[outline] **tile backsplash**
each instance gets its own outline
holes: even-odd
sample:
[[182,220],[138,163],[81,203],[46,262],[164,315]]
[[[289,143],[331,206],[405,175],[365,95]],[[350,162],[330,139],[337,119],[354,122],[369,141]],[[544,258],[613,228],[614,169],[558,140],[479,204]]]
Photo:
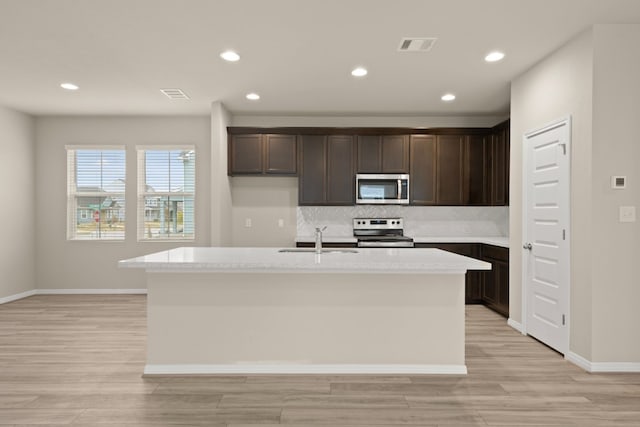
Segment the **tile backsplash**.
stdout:
[[312,236],[316,226],[327,226],[325,236],[345,237],[353,235],[352,218],[399,217],[404,218],[404,225],[405,235],[413,237],[508,236],[508,207],[471,207],[467,206],[455,207],[429,206],[422,207],[414,206],[401,206],[387,205],[383,206],[365,205],[356,206],[301,206],[297,207],[297,236]]

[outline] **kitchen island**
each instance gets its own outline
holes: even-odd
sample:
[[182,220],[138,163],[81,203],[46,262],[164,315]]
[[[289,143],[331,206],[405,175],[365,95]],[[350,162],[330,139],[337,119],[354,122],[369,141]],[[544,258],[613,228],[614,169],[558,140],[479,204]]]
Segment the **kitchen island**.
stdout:
[[126,268],[145,268],[147,275],[148,334],[146,374],[310,373],[425,374],[439,373],[465,374],[464,287],[466,270],[489,270],[491,264],[436,249],[389,249],[325,250],[323,254],[292,249],[287,253],[275,248],[228,248],[184,247],[121,261],[118,266]]

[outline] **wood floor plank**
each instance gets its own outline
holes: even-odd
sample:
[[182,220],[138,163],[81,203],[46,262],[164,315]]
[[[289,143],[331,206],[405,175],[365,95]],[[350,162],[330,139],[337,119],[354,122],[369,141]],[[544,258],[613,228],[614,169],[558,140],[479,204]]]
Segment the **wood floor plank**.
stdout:
[[225,425],[229,423],[244,423],[248,424],[267,423],[280,423],[280,409],[198,409],[170,408],[158,409],[144,408],[144,410],[132,409],[87,409],[76,419],[76,423],[100,423],[104,420],[108,420],[113,423],[143,423],[165,425],[171,425],[187,423],[197,425]]
[[446,409],[441,410],[407,409],[338,409],[330,408],[314,409],[283,408],[282,413],[282,424],[294,423],[309,425],[325,424],[368,425],[384,424],[397,425],[450,425],[469,424],[484,425],[484,422],[476,410],[466,410],[461,404],[456,410]]
[[266,375],[142,376],[146,354],[146,297],[142,295],[81,295],[47,296],[42,295],[0,305],[0,426],[150,427],[155,426],[273,427],[284,424],[289,427],[316,426],[349,427],[359,426],[394,427],[405,425],[429,427],[442,426],[640,426],[640,374],[591,374],[568,362],[553,350],[507,326],[504,318],[481,306],[466,306],[466,348],[468,375]]

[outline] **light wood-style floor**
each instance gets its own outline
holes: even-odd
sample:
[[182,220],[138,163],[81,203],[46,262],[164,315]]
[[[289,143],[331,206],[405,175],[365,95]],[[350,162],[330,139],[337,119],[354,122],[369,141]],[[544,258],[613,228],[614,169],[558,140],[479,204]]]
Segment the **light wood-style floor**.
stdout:
[[571,364],[550,349],[508,327],[504,318],[481,306],[467,306],[467,376],[266,376],[142,377],[145,355],[145,296],[77,296],[36,296],[0,306],[0,424],[17,426],[40,425],[162,426],[173,425],[238,427],[258,424],[262,426],[393,426],[408,425],[431,426],[596,426],[615,425],[640,426],[640,374],[590,374]]

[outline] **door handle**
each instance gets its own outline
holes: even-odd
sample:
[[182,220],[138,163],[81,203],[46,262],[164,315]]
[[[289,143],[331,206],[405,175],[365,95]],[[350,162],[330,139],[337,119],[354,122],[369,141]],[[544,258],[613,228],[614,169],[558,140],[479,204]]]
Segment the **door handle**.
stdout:
[[523,245],[523,248],[527,250],[532,250],[532,245],[531,243],[527,243]]

